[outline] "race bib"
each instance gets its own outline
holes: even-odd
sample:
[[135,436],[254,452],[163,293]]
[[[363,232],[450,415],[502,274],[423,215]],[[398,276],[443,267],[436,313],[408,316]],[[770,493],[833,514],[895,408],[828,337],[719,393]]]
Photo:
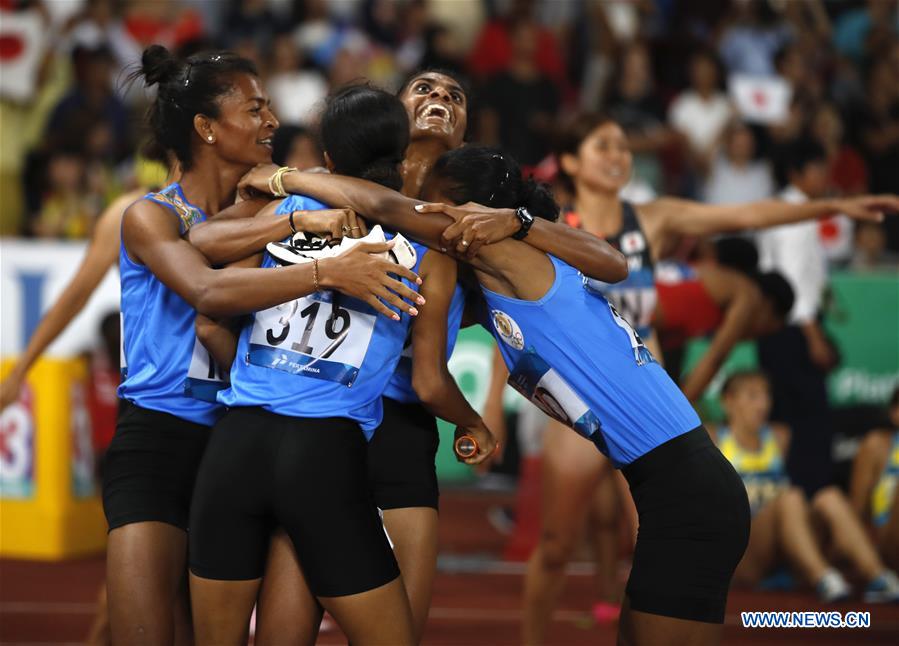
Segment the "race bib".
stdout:
[[184,384],[184,391],[185,395],[198,399],[211,402],[216,402],[216,396],[219,391],[229,386],[228,377],[216,363],[211,354],[196,337],[188,371],[188,376]]
[[[610,285],[606,283],[585,277],[584,284],[587,290],[602,295],[609,303],[613,304],[620,316],[630,322],[640,334],[648,338],[651,332],[652,319],[656,308],[658,297],[654,284],[639,286],[630,286]],[[648,278],[651,282],[651,273],[647,272]]]
[[256,313],[247,358],[248,363],[293,374],[332,381],[351,387],[356,378],[370,344],[377,315],[339,306],[334,307],[328,295],[311,295]]
[[638,365],[643,365],[646,363],[655,361],[652,355],[637,332],[618,312],[614,305],[609,301],[609,306],[613,319],[618,326],[624,330],[627,334]]
[[524,352],[510,373],[508,383],[516,390],[550,417],[572,428],[584,437],[592,439],[593,435],[600,431],[601,425],[597,417],[587,405],[556,371],[532,350]]

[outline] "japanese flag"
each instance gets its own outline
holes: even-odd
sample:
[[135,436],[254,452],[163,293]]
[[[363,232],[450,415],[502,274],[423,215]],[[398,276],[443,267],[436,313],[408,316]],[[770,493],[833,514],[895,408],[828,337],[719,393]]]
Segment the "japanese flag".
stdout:
[[792,98],[792,87],[785,79],[778,77],[761,77],[738,74],[732,74],[728,80],[728,88],[732,99],[741,117],[747,121],[764,124],[778,124],[783,123],[788,119],[790,103]]
[[28,102],[35,93],[37,76],[46,40],[46,31],[43,18],[37,10],[15,11],[0,8],[0,94],[3,98],[21,102]]

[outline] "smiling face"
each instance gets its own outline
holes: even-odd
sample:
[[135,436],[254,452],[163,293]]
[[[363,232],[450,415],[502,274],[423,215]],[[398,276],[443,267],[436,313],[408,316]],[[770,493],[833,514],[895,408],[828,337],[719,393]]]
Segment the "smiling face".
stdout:
[[231,92],[221,97],[219,101],[220,114],[217,118],[208,120],[208,128],[200,127],[200,136],[208,142],[208,133],[213,136],[217,153],[225,160],[250,166],[271,161],[272,145],[272,137],[279,124],[270,107],[270,101],[258,77],[250,74],[240,74],[235,77]]
[[627,137],[619,125],[608,120],[591,131],[580,144],[576,155],[563,154],[560,161],[566,174],[572,178],[576,186],[581,185],[596,191],[618,193],[627,183],[631,175],[632,165],[632,157]]
[[426,72],[413,78],[405,87],[399,97],[409,115],[411,139],[436,138],[444,142],[449,149],[455,149],[462,145],[467,124],[467,97],[459,83],[449,76],[434,72]]
[[761,376],[748,376],[739,380],[723,398],[723,403],[728,419],[731,423],[758,430],[767,422],[771,407],[771,399],[769,386],[767,380]]

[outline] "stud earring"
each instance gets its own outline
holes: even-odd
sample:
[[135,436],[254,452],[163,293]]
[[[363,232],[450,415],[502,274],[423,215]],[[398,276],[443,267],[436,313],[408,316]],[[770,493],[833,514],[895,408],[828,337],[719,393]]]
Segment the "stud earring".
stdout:
[[210,143],[213,142],[213,138],[214,139],[212,135],[211,135],[207,137],[207,139]]

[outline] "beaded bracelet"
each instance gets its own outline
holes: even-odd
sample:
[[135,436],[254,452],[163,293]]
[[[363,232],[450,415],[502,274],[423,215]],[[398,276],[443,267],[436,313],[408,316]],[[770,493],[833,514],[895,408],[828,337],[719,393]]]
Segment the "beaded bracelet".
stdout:
[[287,195],[283,186],[283,177],[285,173],[297,171],[297,168],[284,166],[278,168],[270,177],[268,181],[269,192],[276,197],[286,197]]

